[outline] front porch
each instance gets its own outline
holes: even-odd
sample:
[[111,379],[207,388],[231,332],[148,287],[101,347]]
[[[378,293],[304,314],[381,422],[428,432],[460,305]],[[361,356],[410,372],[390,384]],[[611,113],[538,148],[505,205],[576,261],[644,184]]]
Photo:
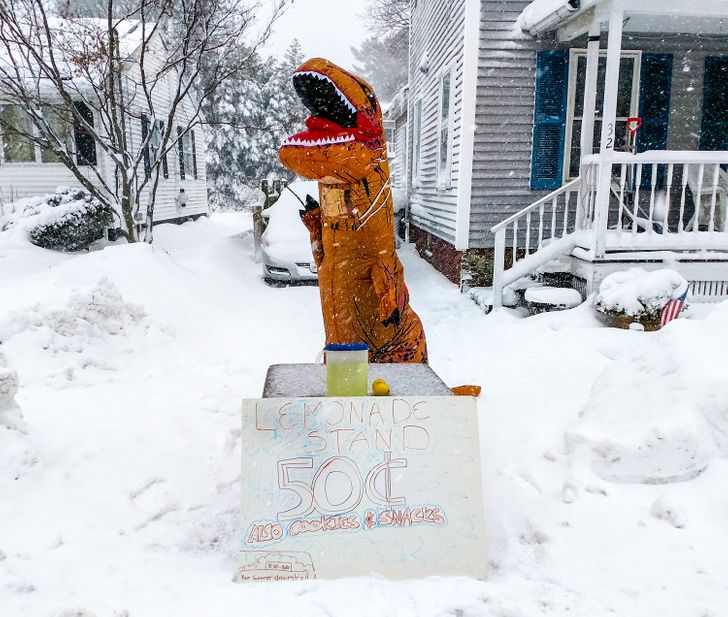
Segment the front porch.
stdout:
[[[495,238],[493,306],[501,306],[503,288],[557,258],[574,276],[583,294],[595,291],[603,277],[613,271],[637,265],[647,268],[674,267],[690,281],[692,300],[713,300],[728,296],[728,173],[728,116],[722,91],[725,81],[715,93],[724,102],[717,106],[716,128],[704,120],[697,150],[649,150],[635,154],[635,139],[621,139],[615,131],[622,119],[618,109],[620,90],[620,67],[624,72],[622,45],[623,33],[690,32],[722,32],[726,27],[725,10],[716,3],[699,0],[689,3],[668,0],[658,3],[651,0],[598,0],[566,1],[536,0],[523,24],[534,34],[555,31],[558,40],[569,41],[588,33],[578,144],[579,161],[577,177],[569,180],[568,164],[564,171],[565,181],[560,187],[492,228]],[[597,104],[599,59],[606,59],[600,109]],[[601,31],[608,31],[607,50],[600,49]],[[648,101],[641,98],[637,115],[647,114]],[[665,122],[662,145],[666,147],[669,125]],[[721,63],[719,77],[728,79]],[[654,139],[655,125],[646,127]],[[595,126],[599,129],[595,149]]]

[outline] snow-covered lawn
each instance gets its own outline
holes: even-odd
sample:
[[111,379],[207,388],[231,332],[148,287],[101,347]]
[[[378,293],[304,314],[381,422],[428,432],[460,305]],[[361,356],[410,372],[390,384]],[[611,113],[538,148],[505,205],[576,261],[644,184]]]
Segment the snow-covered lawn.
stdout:
[[241,213],[156,229],[154,245],[116,246],[77,256],[59,255],[30,246],[15,234],[0,234],[0,352],[20,377],[19,403],[29,430],[26,435],[0,427],[0,617],[367,616],[559,616],[720,617],[728,605],[728,304],[692,308],[689,315],[655,334],[602,328],[586,304],[570,311],[522,319],[508,310],[484,317],[477,307],[407,247],[401,251],[414,306],[426,326],[432,367],[450,384],[478,383],[484,386],[479,408],[490,573],[487,582],[439,578],[395,583],[378,577],[300,583],[233,584],[239,533],[240,398],[260,395],[268,364],[312,361],[322,343],[323,329],[316,287],[270,288],[262,282],[260,266],[251,260],[250,221]]

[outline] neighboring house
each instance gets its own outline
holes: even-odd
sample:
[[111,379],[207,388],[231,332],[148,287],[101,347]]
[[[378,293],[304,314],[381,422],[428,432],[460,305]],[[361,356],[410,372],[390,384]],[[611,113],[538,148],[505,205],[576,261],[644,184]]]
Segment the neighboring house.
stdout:
[[[407,111],[409,161],[398,163],[409,170],[410,236],[425,257],[455,282],[461,281],[463,258],[475,253],[493,265],[497,290],[557,257],[583,293],[592,290],[609,270],[639,263],[653,268],[667,258],[678,261],[695,297],[728,295],[728,230],[726,226],[728,141],[728,3],[724,0],[629,0],[535,0],[415,0],[412,4],[409,99]],[[641,116],[632,154],[627,119]],[[506,269],[515,258],[519,267]]]
[[[154,221],[181,221],[207,214],[206,163],[205,136],[201,125],[197,125],[180,139],[177,147],[169,152],[163,164],[154,209]],[[78,186],[78,182],[69,169],[59,162],[52,152],[44,151],[19,135],[0,128],[0,202],[8,203],[20,198],[54,192],[58,186]],[[108,157],[81,126],[63,126],[59,118],[50,114],[58,126],[56,132],[65,136],[80,166],[95,166],[108,185],[114,185],[114,167]],[[120,78],[122,95],[130,96],[136,66],[133,60],[138,59],[141,41],[135,21],[129,20],[121,24],[124,28],[120,35],[120,44],[131,61],[125,64],[126,69]],[[156,135],[160,135],[163,124],[153,128],[139,105],[137,119],[128,118],[126,122],[126,136],[129,151],[138,151],[139,146],[149,133],[153,133],[150,147],[154,147]],[[20,107],[5,99],[0,91],[0,113],[8,123],[31,128],[32,124]],[[155,88],[154,111],[159,116],[165,116],[170,107],[166,96],[175,81],[170,81],[169,88],[161,83]],[[175,127],[176,134],[181,134],[187,126],[193,110],[193,102],[186,98],[178,109],[177,117],[180,126]],[[97,126],[99,121],[83,102],[78,101],[76,106],[82,106],[89,120]],[[153,68],[155,57],[146,57],[148,70]],[[140,207],[141,216],[145,214],[146,201]],[[173,76],[168,74],[164,79],[173,80]],[[87,177],[94,178],[90,170]]]
[[399,90],[388,105],[384,121],[387,143],[387,150],[390,167],[390,176],[394,205],[399,221],[406,215],[406,210],[408,206],[408,177],[407,168],[408,154],[407,150],[408,146],[407,135],[408,135],[407,118],[408,90],[406,86]]

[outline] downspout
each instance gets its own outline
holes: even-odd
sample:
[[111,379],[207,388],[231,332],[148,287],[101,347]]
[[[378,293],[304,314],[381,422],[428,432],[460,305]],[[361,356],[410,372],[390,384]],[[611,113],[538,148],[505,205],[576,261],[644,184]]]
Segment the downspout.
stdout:
[[412,60],[411,56],[412,52],[412,21],[413,7],[410,1],[410,7],[408,37],[408,78],[407,99],[406,103],[407,111],[407,118],[406,123],[407,131],[405,147],[406,162],[405,175],[407,185],[406,188],[406,197],[404,219],[404,226],[405,242],[410,243],[410,231],[411,209],[410,205],[412,180],[412,171],[410,167],[413,157],[408,156],[410,140],[414,145],[414,137],[413,132],[410,127],[410,122],[412,118],[411,107],[411,96],[413,87],[412,76]]

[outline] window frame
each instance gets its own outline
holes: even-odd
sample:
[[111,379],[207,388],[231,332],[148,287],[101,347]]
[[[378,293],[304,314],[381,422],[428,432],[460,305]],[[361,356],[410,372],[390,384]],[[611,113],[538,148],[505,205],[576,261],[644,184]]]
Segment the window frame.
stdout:
[[383,123],[387,148],[386,149],[387,157],[392,160],[396,155],[396,121],[392,120],[384,120]]
[[[576,99],[576,83],[578,71],[578,62],[580,57],[587,57],[587,48],[569,48],[567,94],[567,104],[565,126],[563,159],[562,178],[562,184],[574,178],[570,176],[571,156]],[[634,62],[632,71],[632,82],[630,108],[630,117],[638,116],[639,110],[639,97],[641,82],[641,70],[642,50],[628,50],[622,49],[620,55],[620,60],[627,58],[633,58]],[[603,49],[599,53],[599,58],[606,58],[607,50]],[[622,121],[627,119],[619,117],[615,121]],[[595,120],[601,117],[595,113]],[[601,85],[597,83],[597,90]]]
[[[452,168],[454,141],[454,131],[455,69],[454,64],[450,63],[441,70],[438,76],[438,91],[437,106],[438,120],[436,172],[438,190],[450,190],[452,186]],[[445,108],[444,91],[444,81],[447,76],[449,80],[449,88],[447,104],[447,118],[442,117]],[[442,155],[443,139],[443,132],[447,129],[446,144],[447,150],[443,167]],[[443,125],[445,120],[447,125]]]
[[194,129],[190,128],[186,129],[179,125],[176,126],[177,137],[177,145],[180,180],[190,181],[199,179],[199,174],[196,150],[196,142]]

